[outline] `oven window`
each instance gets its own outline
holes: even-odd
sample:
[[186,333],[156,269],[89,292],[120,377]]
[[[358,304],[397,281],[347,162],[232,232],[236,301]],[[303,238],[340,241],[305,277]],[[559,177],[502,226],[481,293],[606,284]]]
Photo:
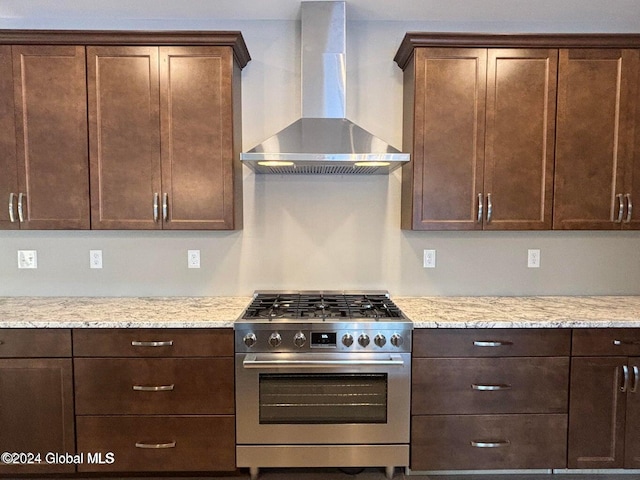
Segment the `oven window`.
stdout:
[[332,424],[355,423],[387,423],[387,374],[259,374],[259,412],[261,424]]

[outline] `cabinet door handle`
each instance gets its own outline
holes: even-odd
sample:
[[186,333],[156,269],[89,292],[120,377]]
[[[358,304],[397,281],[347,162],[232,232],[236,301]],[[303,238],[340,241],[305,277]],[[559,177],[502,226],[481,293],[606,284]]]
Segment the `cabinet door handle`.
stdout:
[[24,224],[24,216],[23,207],[24,193],[20,192],[18,196],[18,202],[17,206],[18,212],[19,221]]
[[173,391],[174,389],[174,384],[169,384],[171,385],[149,386],[137,385],[133,385],[133,390],[136,391],[154,392],[167,391]]
[[16,194],[12,192],[10,193],[9,194],[9,201],[8,205],[9,211],[9,218],[11,223],[15,223],[14,204],[14,200],[16,196]]
[[507,446],[510,444],[510,440],[497,440],[485,441],[473,440],[469,443],[474,447],[479,448],[497,448]]
[[477,223],[482,223],[483,215],[483,207],[484,203],[483,198],[483,194],[479,192],[478,197],[478,202],[477,219]]
[[618,200],[618,216],[616,220],[613,222],[617,223],[621,223],[623,218],[624,210],[624,206],[623,195],[621,194],[617,194],[616,197]]
[[493,384],[489,385],[481,384],[472,384],[471,387],[473,390],[482,391],[493,391],[508,390],[512,388],[513,387],[509,384]]
[[175,448],[176,446],[176,441],[171,441],[173,442],[159,443],[152,443],[136,442],[135,445],[136,448],[149,449],[160,449]]
[[623,373],[623,383],[620,389],[621,392],[625,392],[628,390],[629,380],[629,370],[627,365],[623,365],[622,367]]
[[165,223],[168,219],[168,193],[164,193],[163,195],[162,212],[163,220]]
[[630,341],[614,339],[613,342],[613,344],[617,346],[630,345],[640,345],[640,341]]
[[473,344],[474,346],[483,347],[499,347],[503,346],[512,345],[512,342],[504,341],[474,341]]
[[638,392],[637,391],[640,374],[638,366],[634,365],[632,368],[633,372],[633,383],[629,390],[629,392],[634,393]]
[[143,347],[158,347],[173,346],[173,341],[171,340],[169,341],[132,341],[131,344],[132,346]]
[[627,213],[625,221],[625,223],[630,223],[632,218],[633,205],[632,202],[631,194],[627,193],[625,196],[627,203]]
[[492,204],[491,193],[490,193],[488,194],[487,195],[487,223],[490,223],[492,218]]
[[159,218],[159,195],[156,191],[156,193],[154,193],[153,202],[153,218],[154,222],[158,222]]

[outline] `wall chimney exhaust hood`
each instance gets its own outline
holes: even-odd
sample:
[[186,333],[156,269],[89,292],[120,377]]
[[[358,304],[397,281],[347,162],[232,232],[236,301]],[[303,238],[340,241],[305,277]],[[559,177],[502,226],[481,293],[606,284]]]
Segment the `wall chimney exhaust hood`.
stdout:
[[400,152],[389,144],[371,134],[346,118],[346,6],[344,1],[310,1],[301,3],[301,40],[302,118],[240,156],[242,162],[258,173],[295,174],[386,174],[409,161],[409,154]]

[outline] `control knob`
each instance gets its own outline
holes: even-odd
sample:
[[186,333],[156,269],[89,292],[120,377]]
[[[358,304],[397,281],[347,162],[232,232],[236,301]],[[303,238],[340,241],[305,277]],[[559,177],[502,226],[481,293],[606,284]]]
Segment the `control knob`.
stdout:
[[403,342],[403,340],[402,336],[396,333],[394,333],[391,337],[390,341],[391,343],[394,347],[398,347],[402,346]]
[[377,334],[374,338],[374,342],[376,346],[381,347],[382,347],[386,344],[386,340],[385,336],[381,334]]
[[269,345],[274,348],[279,346],[281,343],[282,339],[279,333],[275,332],[270,335],[270,336],[268,340]]
[[296,347],[301,348],[306,342],[306,337],[304,333],[300,332],[299,332],[294,335],[294,337],[293,342]]
[[256,335],[253,333],[247,333],[243,338],[243,342],[246,346],[250,348],[250,347],[254,346],[257,341]]
[[347,333],[343,335],[342,340],[342,344],[347,347],[349,347],[353,344],[354,340],[353,336],[351,334]]
[[359,346],[366,347],[369,345],[370,341],[370,340],[369,336],[365,334],[361,334],[358,339]]

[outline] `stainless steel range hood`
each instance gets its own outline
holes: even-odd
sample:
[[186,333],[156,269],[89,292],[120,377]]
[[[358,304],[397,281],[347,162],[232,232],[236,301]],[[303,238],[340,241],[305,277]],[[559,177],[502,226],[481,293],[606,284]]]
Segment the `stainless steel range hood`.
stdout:
[[409,160],[409,154],[402,153],[384,141],[376,137],[346,118],[346,6],[344,1],[310,1],[301,3],[302,36],[301,68],[302,90],[302,118],[240,156],[240,160],[258,173],[296,174],[301,173],[366,174],[386,174]]

